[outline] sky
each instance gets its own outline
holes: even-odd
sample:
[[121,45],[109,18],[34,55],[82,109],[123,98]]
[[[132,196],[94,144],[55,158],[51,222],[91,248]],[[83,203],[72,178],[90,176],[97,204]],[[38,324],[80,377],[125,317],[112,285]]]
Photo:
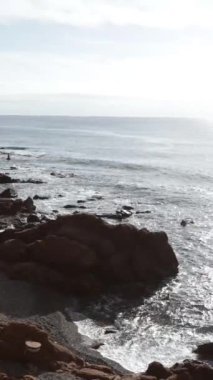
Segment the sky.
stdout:
[[0,114],[62,115],[131,116],[171,116],[213,118],[213,0],[0,0]]

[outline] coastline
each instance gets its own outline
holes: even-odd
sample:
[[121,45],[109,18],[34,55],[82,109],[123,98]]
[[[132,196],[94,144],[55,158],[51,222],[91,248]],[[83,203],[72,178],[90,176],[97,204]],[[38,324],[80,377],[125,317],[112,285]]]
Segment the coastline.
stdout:
[[[28,323],[35,323],[50,333],[51,337],[64,346],[73,350],[84,359],[93,364],[107,365],[115,371],[119,375],[127,375],[132,373],[123,368],[118,364],[101,356],[97,350],[90,348],[88,344],[89,340],[78,333],[76,325],[70,316],[71,312],[68,317],[66,311],[66,302],[68,302],[70,309],[70,297],[65,296],[43,288],[39,286],[23,282],[10,280],[1,275],[1,279],[3,294],[1,298],[5,300],[1,305],[1,321],[6,322],[11,321],[24,321]],[[23,219],[23,224],[18,227],[19,232],[28,228],[33,228],[37,224],[25,222],[26,218],[26,214],[21,209],[21,216]],[[5,216],[0,220],[5,225],[10,226],[19,213],[19,211],[12,216]],[[3,363],[1,369],[10,370],[17,372],[17,367],[8,366]],[[71,300],[75,305],[73,312],[73,316],[75,316],[76,310],[76,299]],[[54,372],[50,376],[50,378],[55,378]],[[81,203],[79,203],[79,211],[81,211]],[[4,294],[7,294],[7,298],[4,299]],[[25,372],[26,368],[19,369]],[[78,304],[77,310],[80,309]],[[39,375],[41,379],[43,375]],[[17,376],[17,373],[12,374]],[[48,215],[46,217],[48,221]]]

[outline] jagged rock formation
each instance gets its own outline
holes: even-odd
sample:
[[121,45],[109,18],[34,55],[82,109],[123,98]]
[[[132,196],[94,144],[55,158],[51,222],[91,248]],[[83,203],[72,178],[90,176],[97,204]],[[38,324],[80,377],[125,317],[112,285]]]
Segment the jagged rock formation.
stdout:
[[163,232],[150,232],[145,229],[139,230],[133,226],[124,224],[116,225],[111,225],[92,215],[83,214],[61,216],[53,221],[48,221],[35,227],[21,231],[7,230],[0,234],[0,268],[10,277],[14,279],[21,279],[38,283],[43,285],[52,286],[57,289],[77,295],[94,295],[102,292],[111,291],[116,286],[129,288],[139,283],[141,293],[145,292],[148,286],[157,286],[161,280],[176,274],[178,270],[178,263],[172,247],[169,245],[167,235]]

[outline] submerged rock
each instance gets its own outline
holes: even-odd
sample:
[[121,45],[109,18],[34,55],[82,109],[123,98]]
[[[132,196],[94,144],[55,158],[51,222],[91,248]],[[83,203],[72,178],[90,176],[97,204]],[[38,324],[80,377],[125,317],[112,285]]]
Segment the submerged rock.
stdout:
[[[1,255],[5,250],[8,239],[19,240],[24,244],[27,255],[20,260],[15,255],[8,269],[4,266],[4,270],[10,277],[52,286],[63,291],[84,296],[97,294],[103,292],[111,292],[115,289],[129,287],[133,290],[135,284],[141,283],[144,290],[150,285],[156,287],[160,281],[177,273],[178,269],[178,263],[174,252],[168,241],[167,235],[163,232],[150,232],[144,229],[140,230],[133,226],[124,224],[113,226],[92,215],[86,214],[77,214],[75,215],[59,216],[55,221],[48,221],[35,227],[20,231],[7,231],[0,233],[0,261],[7,262],[5,255]],[[13,258],[13,246],[8,253]]]

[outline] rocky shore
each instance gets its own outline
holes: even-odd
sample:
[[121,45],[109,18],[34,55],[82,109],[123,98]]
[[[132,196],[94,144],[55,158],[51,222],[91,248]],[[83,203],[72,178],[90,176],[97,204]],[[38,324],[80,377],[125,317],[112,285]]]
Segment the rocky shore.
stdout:
[[[94,349],[85,346],[71,319],[68,321],[63,311],[69,295],[81,299],[98,297],[103,294],[120,292],[126,298],[148,297],[151,291],[155,291],[161,284],[178,273],[178,261],[165,232],[151,232],[146,229],[138,229],[131,225],[121,222],[131,214],[131,210],[123,208],[112,219],[118,220],[119,224],[109,224],[103,220],[110,216],[76,213],[60,216],[51,221],[47,216],[40,218],[36,213],[36,208],[32,198],[19,199],[13,188],[0,189],[0,220],[1,224],[0,241],[1,304],[0,317],[0,373],[0,379],[67,379],[138,380],[192,380],[213,379],[213,368],[203,362],[187,360],[168,368],[157,362],[152,362],[144,373],[134,374],[105,359]],[[5,174],[0,174],[0,184],[18,183]],[[199,349],[198,354],[205,353],[205,350]],[[17,217],[21,221],[17,225]]]

